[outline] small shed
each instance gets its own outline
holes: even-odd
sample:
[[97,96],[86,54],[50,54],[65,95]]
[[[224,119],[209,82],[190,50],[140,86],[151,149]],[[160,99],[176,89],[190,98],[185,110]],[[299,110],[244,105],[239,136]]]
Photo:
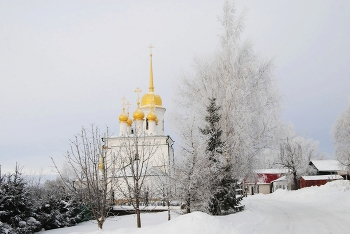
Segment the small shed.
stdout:
[[283,176],[273,181],[271,181],[271,192],[273,192],[277,190],[278,189],[292,190],[291,189],[291,185],[289,184],[287,179],[286,176]]
[[305,176],[301,177],[300,182],[300,188],[315,186],[320,186],[325,184],[330,181],[339,180],[343,180],[343,177],[339,175],[318,175],[316,176]]

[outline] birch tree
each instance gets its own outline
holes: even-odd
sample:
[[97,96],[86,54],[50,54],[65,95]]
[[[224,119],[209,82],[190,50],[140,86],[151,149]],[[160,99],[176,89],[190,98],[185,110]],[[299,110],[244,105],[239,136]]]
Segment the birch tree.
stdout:
[[206,159],[204,156],[204,152],[205,146],[198,140],[198,136],[200,136],[199,128],[195,124],[195,117],[188,117],[192,114],[190,112],[184,120],[179,117],[180,113],[174,113],[174,116],[177,120],[177,126],[174,130],[178,133],[182,140],[178,145],[179,147],[175,170],[176,198],[183,202],[186,213],[197,210],[205,211],[203,207],[207,207],[210,195],[204,196],[209,193],[208,183],[205,183],[207,178],[206,178],[208,167],[205,167],[206,163]]
[[349,98],[349,102],[346,108],[338,117],[334,125],[333,124],[332,132],[335,149],[335,155],[338,160],[344,165],[348,167],[350,166],[350,96]]
[[229,160],[232,175],[237,179],[249,174],[254,168],[254,162],[265,148],[277,147],[276,136],[280,123],[280,97],[272,73],[273,64],[271,60],[264,61],[255,53],[250,42],[241,39],[244,28],[244,14],[237,15],[236,10],[231,2],[226,1],[223,8],[223,12],[220,21],[222,28],[222,32],[220,36],[220,45],[216,52],[204,59],[195,59],[193,72],[182,75],[177,90],[178,106],[177,111],[184,113],[191,111],[196,118],[196,127],[204,126],[206,100],[211,97],[216,97],[218,105],[222,106],[222,120],[220,124],[223,132],[222,139],[228,145],[223,155]]

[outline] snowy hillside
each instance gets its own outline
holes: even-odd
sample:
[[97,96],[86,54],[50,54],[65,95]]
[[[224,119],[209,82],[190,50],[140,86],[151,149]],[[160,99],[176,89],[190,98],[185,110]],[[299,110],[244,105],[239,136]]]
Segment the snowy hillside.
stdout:
[[246,211],[226,216],[215,217],[199,212],[195,212],[187,215],[183,215],[173,219],[169,222],[166,221],[167,217],[167,212],[147,214],[142,214],[142,223],[143,227],[139,229],[134,228],[136,224],[135,217],[132,215],[115,218],[106,222],[103,231],[96,231],[97,225],[91,222],[86,222],[74,227],[53,230],[40,233],[45,234],[61,234],[65,233],[84,234],[126,234],[141,233],[145,234],[162,233],[198,234],[231,233],[244,233],[242,234],[254,233],[348,233],[350,226],[350,181],[334,181],[320,187],[305,188],[297,191],[293,191],[277,190],[274,194],[264,195],[261,194],[249,197],[244,200],[246,207]]

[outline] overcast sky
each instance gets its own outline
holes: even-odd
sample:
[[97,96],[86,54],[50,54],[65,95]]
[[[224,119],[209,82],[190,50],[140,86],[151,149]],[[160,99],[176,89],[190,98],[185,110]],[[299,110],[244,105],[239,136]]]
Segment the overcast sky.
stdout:
[[[149,68],[149,44],[153,44],[153,64],[155,92],[160,94],[169,113],[172,107],[173,87],[182,71],[190,71],[194,56],[209,56],[219,45],[220,24],[217,19],[221,14],[223,1],[184,0],[170,1],[50,1],[46,0],[22,1],[2,0],[0,5],[0,162],[3,172],[13,171],[16,162],[20,162],[26,172],[42,169],[49,173],[52,165],[50,156],[62,164],[64,152],[68,149],[70,139],[84,126],[94,123],[102,127],[107,126],[117,135],[119,128],[118,117],[121,111],[121,99],[124,95],[132,104],[131,113],[135,108],[135,88],[139,87],[146,92],[148,88]],[[320,150],[331,156],[333,152],[330,130],[337,116],[346,106],[350,89],[350,1],[299,0],[295,1],[236,1],[238,13],[247,10],[244,37],[253,42],[255,50],[265,59],[274,59],[275,73],[283,100],[283,120],[294,124],[297,133],[320,142]],[[166,134],[172,134],[167,127]]]

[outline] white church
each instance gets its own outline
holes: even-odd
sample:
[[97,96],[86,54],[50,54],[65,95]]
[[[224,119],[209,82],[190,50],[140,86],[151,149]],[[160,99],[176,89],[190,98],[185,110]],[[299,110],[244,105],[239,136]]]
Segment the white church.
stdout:
[[109,178],[113,178],[114,182],[113,184],[115,196],[115,202],[122,200],[121,197],[130,197],[130,190],[135,190],[136,187],[141,187],[140,193],[145,193],[153,200],[159,200],[160,196],[164,196],[165,185],[169,177],[173,174],[174,160],[174,153],[173,146],[174,142],[170,136],[164,134],[164,125],[165,121],[164,116],[166,110],[163,106],[161,97],[154,92],[154,85],[152,63],[152,51],[150,57],[150,65],[149,92],[143,95],[140,103],[140,94],[142,91],[138,88],[134,91],[137,95],[137,107],[133,114],[133,121],[129,115],[129,109],[130,103],[125,103],[125,98],[122,99],[123,103],[122,112],[119,117],[120,127],[119,136],[103,137],[104,148],[108,153],[105,159],[100,158],[99,169],[102,170],[107,163],[113,161],[113,166],[106,170]]

